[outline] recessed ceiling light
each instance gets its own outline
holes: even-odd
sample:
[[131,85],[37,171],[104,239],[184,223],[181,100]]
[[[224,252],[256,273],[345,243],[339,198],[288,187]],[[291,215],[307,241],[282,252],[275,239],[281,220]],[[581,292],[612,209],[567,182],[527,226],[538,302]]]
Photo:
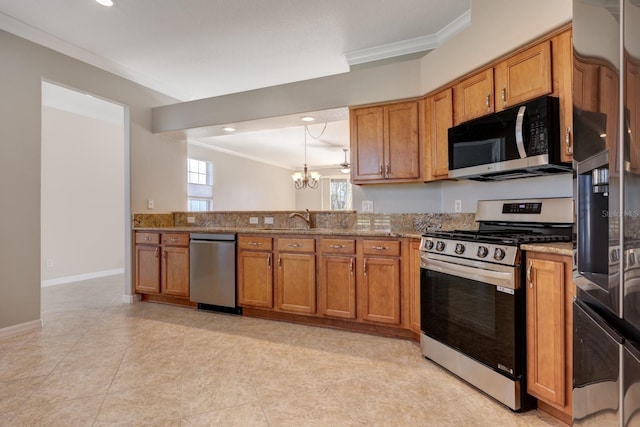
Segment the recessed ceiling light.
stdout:
[[314,117],[310,116],[305,116],[301,117],[301,120],[305,122],[311,122],[317,120]]
[[94,0],[101,5],[108,7],[111,7],[115,5],[115,1],[113,0]]
[[236,130],[236,128],[232,127],[225,127],[222,129],[226,132],[235,132]]

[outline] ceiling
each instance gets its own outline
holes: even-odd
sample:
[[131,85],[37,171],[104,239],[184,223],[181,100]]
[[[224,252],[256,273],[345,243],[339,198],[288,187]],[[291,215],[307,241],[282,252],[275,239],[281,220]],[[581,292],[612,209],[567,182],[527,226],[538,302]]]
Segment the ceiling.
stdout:
[[[463,26],[469,23],[470,0],[378,0],[356,1],[332,0],[191,0],[187,2],[150,0],[116,0],[116,6],[108,9],[92,0],[0,0],[0,28],[114,73],[183,101],[210,97],[348,72],[351,66],[377,60],[427,54]],[[304,129],[297,116],[237,125],[237,133],[201,140],[220,149],[290,168],[303,162]],[[313,112],[318,120],[310,126],[310,133],[317,136],[324,126],[325,115],[330,118],[326,131],[318,141],[307,136],[309,163],[319,167],[343,162],[342,147],[348,147],[348,125],[346,108],[324,112]]]

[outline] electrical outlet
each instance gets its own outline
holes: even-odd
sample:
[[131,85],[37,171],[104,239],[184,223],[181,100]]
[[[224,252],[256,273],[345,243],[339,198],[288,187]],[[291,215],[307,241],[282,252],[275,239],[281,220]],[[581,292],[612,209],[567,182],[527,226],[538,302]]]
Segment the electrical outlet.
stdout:
[[460,200],[455,200],[454,205],[454,211],[455,213],[459,213],[462,212],[462,201]]
[[148,199],[147,202],[147,208],[150,209],[154,209],[154,200],[152,199]]
[[362,211],[365,212],[373,212],[373,201],[371,200],[363,200],[362,203]]
[[250,217],[249,219],[249,223],[255,225],[259,224],[259,218],[257,217]]
[[187,219],[187,223],[193,224],[194,222],[195,224],[195,217],[192,216],[188,216]]
[[272,217],[264,217],[264,224],[273,225],[274,221],[274,218]]

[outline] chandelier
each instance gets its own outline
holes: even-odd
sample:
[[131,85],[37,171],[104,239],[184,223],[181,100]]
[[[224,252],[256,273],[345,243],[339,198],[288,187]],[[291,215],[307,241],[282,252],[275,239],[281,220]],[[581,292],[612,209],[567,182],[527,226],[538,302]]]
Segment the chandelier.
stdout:
[[320,176],[319,172],[309,172],[308,168],[306,152],[307,145],[306,138],[308,131],[306,124],[304,127],[305,134],[304,137],[304,164],[303,171],[294,173],[292,177],[296,189],[302,189],[307,188],[314,189],[318,188]]

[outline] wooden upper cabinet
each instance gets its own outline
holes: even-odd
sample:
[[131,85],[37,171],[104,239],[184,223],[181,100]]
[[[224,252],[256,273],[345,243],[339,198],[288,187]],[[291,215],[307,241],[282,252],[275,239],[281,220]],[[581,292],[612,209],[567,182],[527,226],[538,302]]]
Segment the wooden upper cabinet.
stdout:
[[573,158],[573,99],[572,95],[573,85],[572,79],[573,63],[572,34],[572,30],[566,30],[551,39],[553,90],[552,95],[559,98],[561,142],[562,143],[561,158],[561,162],[571,162]]
[[422,180],[421,141],[421,110],[422,101],[405,101],[396,103],[370,107],[353,108],[350,113],[352,162],[352,181],[356,183],[379,182],[416,182]]
[[573,102],[576,107],[586,111],[597,112],[599,109],[599,67],[597,64],[585,62],[576,57],[573,61]]
[[430,156],[425,163],[427,163],[427,172],[425,175],[428,180],[444,179],[448,177],[448,129],[453,126],[453,93],[451,87],[431,96],[426,99],[426,136],[427,156]]
[[495,76],[495,111],[500,111],[534,98],[552,93],[551,42],[547,40],[513,56],[497,64],[494,70]]
[[473,75],[453,86],[454,112],[454,124],[456,125],[481,116],[494,112],[494,87],[493,68],[490,68]]
[[384,179],[384,114],[383,107],[369,107],[367,108],[359,108],[350,110],[350,125],[351,129],[350,133],[352,156],[351,162],[352,166],[352,179],[356,181],[375,180]]

